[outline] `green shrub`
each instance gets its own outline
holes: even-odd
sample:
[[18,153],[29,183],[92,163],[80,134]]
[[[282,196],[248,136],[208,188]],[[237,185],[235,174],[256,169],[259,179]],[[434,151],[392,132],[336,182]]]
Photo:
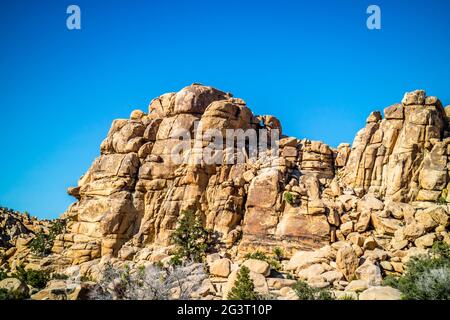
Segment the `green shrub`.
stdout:
[[16,271],[12,276],[26,283],[26,284],[38,289],[44,289],[47,284],[47,283],[50,279],[50,275],[48,271],[40,270],[25,270],[25,268],[21,265],[19,265]]
[[257,250],[257,251],[250,253],[246,254],[244,258],[247,259],[253,259],[265,261],[267,262],[269,259],[269,258],[266,254],[262,252]]
[[286,191],[284,194],[284,197],[285,201],[291,205],[293,205],[297,200],[297,196],[291,193]]
[[284,253],[283,249],[279,247],[275,247],[273,250],[273,252],[275,256],[278,261],[282,261],[284,257]]
[[54,280],[67,280],[69,277],[66,275],[64,274],[54,273],[51,275],[51,279]]
[[50,238],[49,235],[43,232],[39,232],[28,245],[32,252],[33,253],[40,256],[45,256],[51,253],[51,250],[53,246],[53,242]]
[[172,241],[177,247],[177,251],[176,255],[179,258],[186,258],[195,262],[202,262],[205,256],[206,251],[208,247],[207,240],[208,242],[208,232],[203,227],[202,222],[199,217],[196,216],[194,212],[189,210],[181,213],[182,215],[177,228],[172,235]]
[[24,296],[17,292],[10,291],[6,289],[1,288],[0,291],[0,300],[22,300],[28,298],[27,296]]
[[[183,264],[182,257],[180,255],[176,254],[177,255],[172,256],[169,261],[169,265],[174,267],[177,266],[181,266]],[[163,267],[162,261],[161,264]]]
[[0,281],[7,278],[8,277],[6,271],[2,270],[0,270]]
[[55,240],[56,236],[64,232],[66,227],[66,220],[58,219],[54,220],[49,229],[49,233],[41,232],[37,233],[32,241],[28,245],[28,246],[34,254],[41,256],[45,256],[50,254]]
[[248,267],[244,266],[240,268],[240,269],[237,275],[237,278],[235,282],[233,287],[228,294],[227,298],[230,300],[258,300],[259,296],[255,289],[253,281],[250,276],[250,271]]
[[331,291],[324,289],[313,288],[303,281],[298,281],[298,282],[294,284],[292,288],[300,300],[333,300],[335,299],[334,295]]
[[90,276],[89,276],[84,275],[80,277],[80,281],[83,282],[95,282],[93,278]]
[[341,296],[338,300],[355,300],[354,296],[353,296],[349,294],[345,294]]
[[277,256],[273,257],[269,257],[269,256],[262,252],[257,250],[257,251],[250,253],[247,254],[243,257],[246,259],[252,259],[261,260],[266,262],[270,265],[272,269],[277,270],[281,270],[281,266],[280,261],[279,261]]
[[442,242],[436,242],[429,253],[425,255],[414,256],[406,263],[404,275],[398,278],[390,277],[385,279],[384,284],[399,289],[402,293],[402,298],[409,300],[446,300],[450,299],[450,246]]
[[296,279],[294,275],[291,273],[287,273],[286,275],[286,279],[293,280],[295,280]]
[[437,204],[443,205],[447,204],[447,200],[445,199],[447,199],[448,191],[447,189],[443,189],[441,194],[437,200]]

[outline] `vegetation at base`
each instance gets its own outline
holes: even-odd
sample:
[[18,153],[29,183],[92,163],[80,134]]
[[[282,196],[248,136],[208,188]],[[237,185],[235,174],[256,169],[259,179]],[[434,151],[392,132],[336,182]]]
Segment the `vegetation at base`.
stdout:
[[175,266],[161,267],[157,264],[135,269],[131,269],[128,265],[121,267],[114,266],[109,263],[106,264],[101,277],[89,294],[89,298],[95,300],[166,300],[179,299],[184,300],[191,299],[191,295],[200,287],[202,282],[207,276],[201,263],[184,262],[181,266]]
[[337,299],[339,300],[357,300],[354,298],[355,297],[349,294],[346,294],[342,295],[342,296]]
[[60,219],[56,219],[52,224],[49,229],[49,233],[42,232],[42,231],[36,234],[34,239],[28,244],[28,246],[34,254],[41,256],[45,256],[50,254],[55,240],[56,236],[64,232],[66,227],[66,220]]
[[20,280],[28,285],[38,289],[44,289],[50,279],[50,274],[48,271],[42,270],[25,270],[24,266],[20,264],[17,268],[15,273],[13,273],[12,277]]
[[331,291],[324,289],[314,288],[308,285],[306,282],[302,281],[298,281],[298,282],[294,284],[292,288],[300,300],[335,300],[335,296],[334,295]]
[[201,219],[191,210],[181,211],[181,218],[176,229],[172,235],[172,241],[177,247],[176,253],[172,263],[175,265],[180,264],[182,258],[196,262],[202,262],[205,256],[208,245],[208,232],[203,227]]
[[386,277],[383,284],[396,288],[401,291],[403,300],[446,300],[450,299],[450,246],[442,242],[436,242],[428,254],[413,256],[405,265],[405,272],[402,276],[397,278],[393,277]]
[[275,248],[274,250],[274,254],[273,256],[269,256],[266,254],[258,250],[254,252],[246,254],[244,257],[246,259],[252,259],[261,260],[266,262],[270,265],[272,269],[279,271],[282,267],[280,262],[283,259],[284,253],[281,248]]
[[248,267],[244,266],[240,268],[238,274],[237,272],[237,277],[233,287],[228,294],[227,298],[230,300],[257,300],[260,298],[259,294],[255,291],[255,287],[253,281],[250,276],[250,271]]
[[1,288],[0,291],[0,300],[22,300],[28,298],[28,297],[21,294],[17,292],[6,290],[8,289]]

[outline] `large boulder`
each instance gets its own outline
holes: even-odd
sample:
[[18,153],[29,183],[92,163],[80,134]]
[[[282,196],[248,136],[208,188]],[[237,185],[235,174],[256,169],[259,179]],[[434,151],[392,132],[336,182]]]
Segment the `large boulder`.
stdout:
[[351,245],[345,245],[337,251],[336,258],[336,264],[338,269],[344,276],[347,280],[351,280],[355,277],[355,272],[358,267],[359,260],[357,255],[355,251]]
[[260,274],[264,276],[268,276],[270,273],[270,266],[266,261],[254,259],[247,259],[243,264],[243,266],[245,266],[251,271]]
[[375,286],[376,287],[371,287],[364,291],[359,295],[359,300],[400,300],[401,298],[401,292],[398,290],[391,287]]
[[230,260],[225,258],[226,259],[219,259],[212,262],[209,268],[210,273],[215,276],[222,277],[228,277],[231,271],[231,262]]

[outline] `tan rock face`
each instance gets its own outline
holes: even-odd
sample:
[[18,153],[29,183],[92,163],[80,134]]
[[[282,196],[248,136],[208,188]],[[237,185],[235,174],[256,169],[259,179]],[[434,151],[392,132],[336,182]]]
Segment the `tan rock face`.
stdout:
[[246,266],[251,271],[267,276],[270,274],[270,268],[269,264],[265,261],[254,259],[247,259],[243,264],[243,266]]
[[[167,93],[151,101],[148,113],[138,110],[133,111],[129,119],[115,120],[100,149],[101,153],[88,171],[69,192],[78,200],[63,215],[71,218],[68,233],[59,239],[54,251],[70,258],[76,264],[110,255],[132,261],[142,250],[168,246],[181,211],[189,209],[197,212],[203,219],[205,227],[217,235],[223,248],[238,256],[258,250],[270,252],[276,247],[282,247],[287,257],[294,257],[287,265],[298,272],[303,268],[297,253],[315,250],[337,241],[350,241],[354,247],[343,247],[334,252],[338,269],[348,280],[355,275],[359,258],[364,252],[380,246],[386,249],[403,250],[410,246],[428,247],[431,242],[444,237],[442,233],[449,224],[447,207],[434,204],[447,196],[449,143],[448,118],[439,100],[420,91],[405,94],[403,102],[386,107],[383,118],[380,112],[374,112],[367,118],[366,125],[356,136],[352,146],[344,143],[333,149],[321,142],[282,136],[278,144],[270,145],[269,152],[278,149],[278,158],[267,152],[256,158],[251,156],[251,150],[234,145],[228,149],[233,159],[242,156],[245,161],[208,164],[201,159],[212,140],[204,136],[194,144],[193,140],[186,142],[191,150],[179,149],[179,157],[187,161],[178,162],[173,159],[173,147],[179,146],[181,129],[190,136],[212,129],[225,135],[228,129],[265,129],[266,139],[277,130],[281,132],[281,123],[274,116],[255,116],[242,99],[233,98],[231,94],[206,86],[194,84],[176,93]],[[231,271],[224,261],[217,263],[217,275],[224,277]],[[320,255],[307,258],[309,265],[331,260]],[[258,143],[264,137],[257,136]]]
[[447,122],[444,110],[438,100],[429,105],[425,103],[425,91],[416,91],[406,94],[401,104],[396,104],[385,109],[385,119],[374,117],[358,134],[354,141],[349,159],[344,171],[344,183],[359,192],[364,193],[369,192],[398,201],[435,201],[447,183],[446,164],[447,160],[446,148],[448,140],[438,141],[446,137]]
[[211,263],[210,268],[210,273],[215,276],[222,277],[228,277],[231,271],[231,261],[228,259],[219,259]]
[[390,287],[386,287],[376,286],[368,289],[363,292],[359,295],[359,300],[400,300],[401,298],[401,292],[398,290]]
[[345,245],[337,251],[336,258],[336,264],[339,271],[344,275],[347,280],[351,280],[354,278],[356,269],[358,268],[359,260],[354,249],[350,245]]

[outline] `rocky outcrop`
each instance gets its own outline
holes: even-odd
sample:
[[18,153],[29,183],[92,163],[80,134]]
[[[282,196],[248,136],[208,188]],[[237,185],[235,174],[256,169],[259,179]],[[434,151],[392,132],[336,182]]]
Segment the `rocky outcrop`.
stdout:
[[[252,129],[281,130],[280,122],[272,116],[254,116],[242,99],[233,98],[231,94],[210,87],[194,84],[176,93],[167,93],[151,101],[148,113],[137,110],[131,113],[130,119],[115,120],[101,147],[101,154],[75,187],[68,191],[78,199],[64,215],[71,218],[70,233],[60,237],[57,246],[67,248],[66,253],[77,264],[109,255],[119,255],[128,259],[144,247],[166,246],[170,244],[170,235],[182,210],[194,210],[202,215],[205,226],[217,234],[224,247],[237,254],[258,250],[269,251],[278,245],[292,254],[295,250],[309,250],[321,247],[333,241],[344,240],[356,232],[362,233],[373,230],[379,234],[394,237],[391,244],[398,247],[425,235],[426,231],[414,230],[415,212],[434,206],[438,199],[446,196],[448,177],[447,167],[448,123],[445,111],[437,97],[426,97],[424,90],[407,93],[402,102],[386,108],[384,120],[379,112],[374,112],[368,117],[366,125],[357,135],[352,146],[342,143],[336,150],[320,142],[282,136],[277,145],[279,157],[271,155],[252,158],[248,149],[244,150],[245,162],[230,164],[207,164],[201,156],[211,140],[198,137],[198,130],[216,129],[225,136],[227,129]],[[188,141],[189,151],[181,150],[180,155],[186,162],[174,163],[172,149],[180,144],[179,132],[187,133],[196,138]],[[233,145],[232,157],[237,158],[242,150]],[[402,230],[406,231],[405,238],[399,235]],[[419,244],[427,243],[426,239],[419,239]]]
[[9,262],[15,266],[19,263],[31,262],[30,252],[28,245],[35,235],[41,232],[48,232],[50,222],[46,220],[38,220],[37,218],[29,216],[27,213],[22,213],[6,208],[0,208],[0,267],[5,263]]
[[345,185],[353,188],[358,195],[371,193],[379,197],[399,202],[430,201],[434,202],[441,196],[442,190],[446,188],[448,179],[447,166],[448,124],[445,111],[440,101],[435,97],[426,97],[424,91],[419,90],[405,94],[401,103],[390,106],[384,110],[385,117],[383,120],[379,112],[374,112],[368,117],[366,125],[356,136],[348,162],[343,172],[342,180]]
[[[358,132],[352,144],[341,144],[335,149],[321,142],[284,136],[279,120],[272,116],[255,116],[243,100],[211,87],[193,84],[176,93],[167,93],[151,101],[148,112],[134,110],[128,119],[115,120],[100,148],[100,155],[74,188],[67,190],[77,200],[62,217],[69,220],[67,232],[58,236],[53,248],[54,254],[68,260],[85,274],[98,272],[97,264],[113,259],[141,264],[167,261],[171,255],[170,238],[182,210],[192,210],[202,217],[203,225],[217,237],[219,254],[210,265],[210,270],[225,289],[236,273],[243,255],[257,250],[269,253],[276,247],[283,248],[286,260],[282,269],[321,287],[333,285],[338,291],[347,288],[376,288],[365,295],[397,295],[377,288],[383,275],[403,273],[403,264],[412,255],[431,246],[435,240],[449,241],[448,187],[449,179],[448,167],[450,152],[449,123],[450,111],[435,97],[426,96],[423,90],[406,93],[402,101],[384,109],[384,117],[377,111],[370,114],[363,129]],[[247,136],[243,145],[235,144],[223,146],[224,153],[211,152],[211,143],[219,141],[229,133],[246,135],[251,128],[259,131],[259,136]],[[267,266],[254,261],[246,263],[254,267],[253,275],[265,293],[270,289],[264,279],[281,289],[277,281],[271,279]],[[266,143],[268,148],[256,154],[251,149],[252,142],[258,144]],[[286,287],[282,293],[288,296],[293,292]],[[205,155],[220,161],[206,161]]]

